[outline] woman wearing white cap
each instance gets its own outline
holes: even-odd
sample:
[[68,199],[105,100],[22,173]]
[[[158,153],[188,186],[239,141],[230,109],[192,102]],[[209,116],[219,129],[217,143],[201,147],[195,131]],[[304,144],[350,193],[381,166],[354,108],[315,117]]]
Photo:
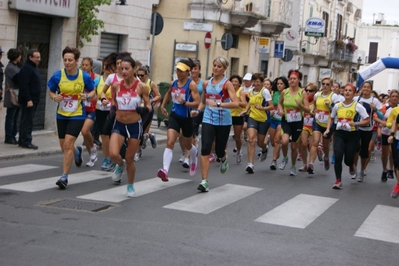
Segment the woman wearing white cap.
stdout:
[[168,113],[164,106],[171,98],[173,102],[171,113],[168,120],[167,138],[167,142],[163,156],[163,167],[159,169],[157,175],[162,181],[167,182],[169,169],[173,156],[173,151],[174,145],[181,131],[184,139],[185,147],[190,154],[190,167],[189,172],[190,176],[194,176],[197,171],[197,149],[192,143],[192,136],[194,125],[190,112],[192,108],[197,108],[199,103],[199,97],[196,83],[189,77],[191,69],[194,65],[193,61],[190,59],[181,59],[176,66],[176,73],[178,78],[174,81],[172,81],[169,89],[165,95],[161,107],[161,111],[164,116],[168,116]]

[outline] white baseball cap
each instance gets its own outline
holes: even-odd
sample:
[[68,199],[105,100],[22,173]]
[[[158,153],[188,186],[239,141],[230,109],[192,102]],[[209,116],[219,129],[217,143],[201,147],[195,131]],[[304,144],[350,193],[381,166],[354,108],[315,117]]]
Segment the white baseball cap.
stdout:
[[244,77],[243,76],[243,80],[247,80],[251,81],[252,77],[252,74],[250,73],[246,73]]

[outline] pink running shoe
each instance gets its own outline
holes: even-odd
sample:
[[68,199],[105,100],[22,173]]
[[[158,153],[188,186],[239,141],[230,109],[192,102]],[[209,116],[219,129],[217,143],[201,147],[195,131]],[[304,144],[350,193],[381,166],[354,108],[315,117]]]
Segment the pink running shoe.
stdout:
[[209,157],[209,162],[212,162],[210,163],[216,162],[216,158],[214,154],[210,154]]
[[190,176],[194,176],[197,172],[198,168],[198,154],[193,161],[191,163],[189,173]]
[[164,169],[159,169],[157,175],[163,182],[167,182],[169,181],[168,176],[168,174],[166,170]]

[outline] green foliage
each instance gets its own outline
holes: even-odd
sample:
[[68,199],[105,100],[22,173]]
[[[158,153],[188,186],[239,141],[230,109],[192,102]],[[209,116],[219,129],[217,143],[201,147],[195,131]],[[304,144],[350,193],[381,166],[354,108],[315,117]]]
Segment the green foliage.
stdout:
[[87,42],[91,42],[91,35],[98,35],[98,30],[104,28],[104,21],[97,19],[97,15],[99,11],[99,6],[104,5],[110,5],[112,0],[79,0],[78,14],[77,19],[77,28],[76,43],[76,47],[83,47],[84,45],[82,39],[86,40]]

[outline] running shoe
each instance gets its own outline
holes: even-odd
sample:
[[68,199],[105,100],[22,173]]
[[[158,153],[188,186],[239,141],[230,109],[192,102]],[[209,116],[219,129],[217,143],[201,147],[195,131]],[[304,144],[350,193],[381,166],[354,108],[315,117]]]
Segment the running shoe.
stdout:
[[91,153],[89,162],[86,163],[87,168],[88,167],[92,167],[94,166],[96,161],[98,160],[97,155],[97,147],[95,143],[91,149]]
[[182,163],[183,168],[187,168],[186,169],[190,168],[190,165],[189,158],[186,157],[184,160],[183,165]]
[[117,164],[116,163],[115,169],[112,176],[112,181],[114,181],[114,183],[119,184],[121,183],[122,176],[126,165],[125,161],[123,159],[123,164],[124,165],[120,166]]
[[[357,168],[353,165],[349,167],[349,174],[352,176],[356,175],[357,169]],[[353,179],[355,178],[350,177]]]
[[260,163],[261,162],[265,161],[267,157],[268,149],[266,148],[265,150],[261,151],[261,156],[259,158]]
[[235,147],[233,150],[234,154],[235,153],[237,152],[237,148]]
[[324,164],[324,168],[327,172],[329,170],[330,166],[329,158],[328,157],[324,155],[323,158]]
[[359,171],[359,172],[357,176],[357,180],[356,178],[357,182],[362,182],[364,178],[364,176],[365,176],[363,171]]
[[298,169],[298,171],[303,172],[307,172],[307,167],[308,166],[304,165]]
[[280,162],[279,168],[280,170],[284,170],[286,166],[286,165],[288,162],[288,156],[287,158],[283,158],[281,164]]
[[127,184],[127,188],[126,197],[132,198],[133,196],[134,198],[135,192],[135,191],[132,184]]
[[391,193],[391,197],[393,198],[397,198],[399,195],[399,185],[397,182],[392,192]]
[[143,137],[143,140],[141,148],[144,149],[146,149],[146,145],[147,141],[149,138],[149,137],[148,133],[145,133]]
[[210,154],[209,157],[209,162],[212,162],[210,163],[216,162],[216,156],[214,154]]
[[79,167],[82,165],[83,160],[82,153],[83,147],[81,146],[77,146],[76,148],[75,157],[74,155],[75,164],[78,168]]
[[60,189],[64,189],[66,188],[68,184],[68,180],[67,175],[63,174],[60,178],[56,183],[57,187],[58,185]]
[[333,186],[333,189],[342,189],[342,186],[341,179],[336,179],[336,181]]
[[151,145],[154,150],[157,146],[157,143],[156,134],[154,133],[152,133],[150,139]]
[[136,162],[140,160],[140,154],[137,152],[134,157],[134,161]]
[[387,172],[382,172],[381,179],[382,182],[386,182],[387,180]]
[[159,169],[157,175],[163,182],[167,182],[169,181],[168,176],[168,172],[164,169]]
[[207,180],[202,180],[202,181],[199,185],[197,189],[198,190],[201,192],[209,192],[209,186]]
[[307,168],[307,172],[310,174],[314,174],[314,169],[313,164],[309,164]]
[[320,145],[318,146],[317,155],[318,159],[320,162],[323,161],[323,157],[324,153],[323,154],[322,146]]
[[186,157],[185,156],[185,152],[183,152],[179,160],[180,163],[183,163]]
[[262,152],[261,148],[257,154],[258,157],[261,157],[262,153]]
[[335,164],[335,154],[332,155],[331,164]]
[[295,166],[291,166],[290,171],[290,176],[296,176],[297,175],[297,171]]
[[394,178],[394,174],[393,170],[388,170],[387,173],[387,178],[392,179]]
[[228,160],[228,156],[226,153],[226,157],[224,161],[225,162],[220,161],[220,172],[223,174],[227,172],[225,171],[227,171],[229,167]]
[[106,171],[107,171],[109,172],[114,171],[115,167],[116,164],[111,161],[109,161],[108,168],[107,166]]
[[300,155],[298,156],[297,161],[302,161],[302,154],[298,154]]
[[194,160],[193,159],[191,163],[189,172],[190,176],[194,176],[197,172],[198,168],[198,151]]
[[110,162],[108,157],[104,157],[106,158],[103,158],[101,168],[101,170],[106,171],[107,167],[108,169],[109,162]]
[[250,163],[249,162],[246,168],[246,171],[250,174],[254,173],[254,165]]
[[237,164],[241,163],[242,158],[242,154],[241,150],[237,150],[236,157],[236,162]]
[[376,146],[377,150],[381,150],[381,143],[379,140],[377,143],[377,148]]
[[270,166],[271,171],[272,170],[276,170],[276,166],[277,164],[276,160],[272,160],[272,162]]
[[373,150],[371,153],[370,161],[373,162],[376,160],[375,153]]

